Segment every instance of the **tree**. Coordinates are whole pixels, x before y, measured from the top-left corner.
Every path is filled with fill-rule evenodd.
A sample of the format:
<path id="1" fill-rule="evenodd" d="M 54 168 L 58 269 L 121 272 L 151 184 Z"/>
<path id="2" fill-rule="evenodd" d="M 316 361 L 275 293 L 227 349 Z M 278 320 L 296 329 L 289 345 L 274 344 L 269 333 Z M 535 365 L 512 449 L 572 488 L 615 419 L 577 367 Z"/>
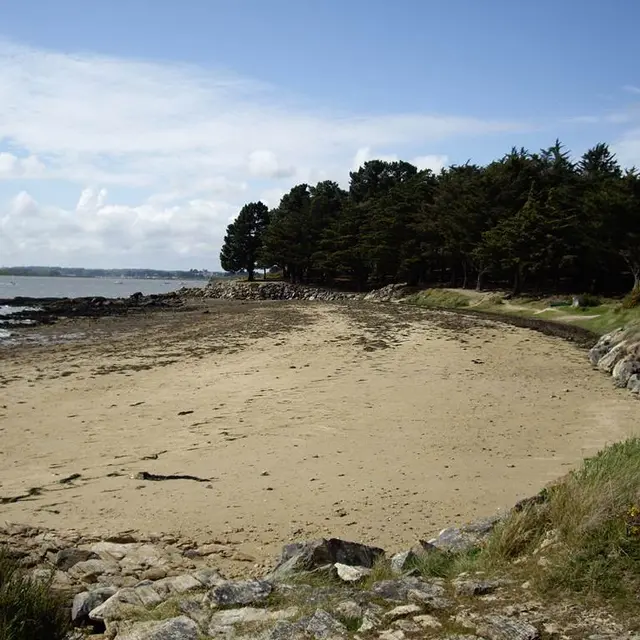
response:
<path id="1" fill-rule="evenodd" d="M 261 202 L 253 202 L 244 206 L 234 221 L 228 225 L 220 255 L 221 267 L 229 272 L 236 273 L 242 271 L 246 271 L 249 281 L 253 280 L 256 267 L 258 262 L 263 241 L 263 237 L 269 223 L 269 209 Z"/>

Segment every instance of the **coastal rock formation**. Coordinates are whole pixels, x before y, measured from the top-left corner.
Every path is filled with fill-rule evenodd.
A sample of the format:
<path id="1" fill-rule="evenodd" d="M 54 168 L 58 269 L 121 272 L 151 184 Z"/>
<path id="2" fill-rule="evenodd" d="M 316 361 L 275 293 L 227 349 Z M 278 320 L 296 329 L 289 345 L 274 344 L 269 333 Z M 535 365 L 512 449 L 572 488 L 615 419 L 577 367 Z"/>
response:
<path id="1" fill-rule="evenodd" d="M 310 286 L 293 284 L 282 281 L 259 281 L 251 282 L 230 279 L 213 281 L 203 288 L 180 290 L 179 295 L 186 297 L 243 300 L 300 300 L 337 301 L 361 299 L 361 294 L 345 292 Z"/>
<path id="2" fill-rule="evenodd" d="M 527 585 L 519 586 L 509 579 L 488 579 L 481 573 L 463 573 L 449 580 L 421 576 L 415 561 L 426 554 L 450 554 L 445 548 L 472 550 L 483 545 L 497 519 L 446 529 L 432 543 L 422 542 L 412 550 L 399 553 L 386 565 L 384 549 L 333 538 L 286 545 L 275 568 L 264 578 L 226 580 L 217 571 L 205 545 L 167 535 L 140 537 L 130 532 L 99 539 L 73 531 L 57 532 L 12 524 L 0 529 L 0 545 L 32 571 L 34 579 L 53 580 L 52 587 L 69 595 L 69 616 L 84 638 L 107 640 L 196 640 L 200 638 L 225 638 L 237 640 L 304 640 L 345 638 L 408 640 L 412 638 L 535 639 L 561 636 L 565 633 L 597 632 L 603 640 L 623 638 L 609 621 L 577 608 L 569 618 L 565 609 L 531 600 Z M 443 632 L 455 628 L 457 635 Z"/>
<path id="3" fill-rule="evenodd" d="M 602 336 L 589 352 L 590 362 L 600 370 L 611 375 L 617 387 L 626 388 L 634 394 L 640 394 L 640 335 L 631 331 L 621 328 Z"/>

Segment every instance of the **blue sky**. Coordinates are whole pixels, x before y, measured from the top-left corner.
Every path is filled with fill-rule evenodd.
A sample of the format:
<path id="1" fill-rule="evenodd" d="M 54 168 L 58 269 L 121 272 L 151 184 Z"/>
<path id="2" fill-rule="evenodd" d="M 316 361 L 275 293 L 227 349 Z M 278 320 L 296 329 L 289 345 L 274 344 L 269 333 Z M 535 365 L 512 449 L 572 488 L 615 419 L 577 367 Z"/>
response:
<path id="1" fill-rule="evenodd" d="M 370 157 L 401 158 L 434 168 L 463 161 L 488 162 L 514 145 L 537 149 L 559 138 L 577 154 L 599 141 L 609 142 L 624 165 L 640 164 L 640 45 L 640 4 L 634 0 L 544 0 L 534 3 L 499 0 L 399 0 L 395 3 L 372 0 L 225 0 L 91 0 L 0 0 L 0 264 L 38 263 L 97 266 L 218 267 L 218 253 L 225 226 L 245 202 L 259 198 L 274 206 L 283 192 L 298 182 L 332 178 L 347 186 L 348 172 Z"/>

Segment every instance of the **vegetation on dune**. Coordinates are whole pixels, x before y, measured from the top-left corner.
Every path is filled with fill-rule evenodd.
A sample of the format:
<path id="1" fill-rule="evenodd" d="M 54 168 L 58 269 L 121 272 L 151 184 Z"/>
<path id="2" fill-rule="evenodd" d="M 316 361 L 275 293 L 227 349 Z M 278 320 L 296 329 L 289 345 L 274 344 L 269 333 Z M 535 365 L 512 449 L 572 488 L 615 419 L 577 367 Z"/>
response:
<path id="1" fill-rule="evenodd" d="M 500 159 L 483 166 L 468 164 L 448 167 L 437 174 L 405 162 L 369 161 L 351 174 L 348 192 L 332 181 L 295 185 L 270 212 L 261 202 L 246 205 L 228 229 L 221 256 L 224 267 L 231 271 L 248 273 L 251 279 L 256 266 L 279 267 L 284 278 L 294 282 L 343 283 L 362 289 L 394 282 L 405 282 L 422 287 L 435 284 L 483 289 L 487 284 L 510 289 L 515 296 L 523 291 L 560 291 L 617 295 L 640 287 L 640 175 L 634 170 L 623 171 L 605 143 L 596 145 L 575 162 L 558 142 L 536 153 L 514 148 Z"/>
<path id="2" fill-rule="evenodd" d="M 31 578 L 7 552 L 0 548 L 0 640 L 61 640 L 66 637 L 70 629 L 70 617 L 67 599 L 51 589 L 51 580 L 38 580 Z"/>

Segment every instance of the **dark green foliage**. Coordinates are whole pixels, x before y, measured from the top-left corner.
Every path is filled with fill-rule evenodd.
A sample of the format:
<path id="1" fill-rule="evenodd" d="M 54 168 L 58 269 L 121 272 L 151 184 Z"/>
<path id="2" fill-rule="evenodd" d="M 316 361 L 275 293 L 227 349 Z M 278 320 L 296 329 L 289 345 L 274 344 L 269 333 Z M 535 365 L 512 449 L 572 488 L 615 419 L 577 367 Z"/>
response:
<path id="1" fill-rule="evenodd" d="M 485 166 L 469 164 L 449 167 L 437 175 L 404 162 L 369 161 L 351 174 L 348 193 L 332 181 L 294 186 L 268 216 L 264 210 L 243 224 L 243 212 L 229 228 L 222 254 L 225 269 L 251 271 L 252 259 L 267 267 L 279 267 L 285 278 L 295 282 L 314 282 L 367 288 L 394 282 L 483 288 L 486 284 L 511 288 L 513 292 L 622 293 L 640 285 L 640 176 L 633 170 L 624 172 L 605 143 L 596 145 L 574 163 L 558 140 L 552 146 L 536 153 L 514 148 L 502 158 Z M 246 237 L 263 239 L 261 251 L 245 249 Z"/>
<path id="2" fill-rule="evenodd" d="M 246 204 L 241 210 L 237 218 L 228 226 L 220 256 L 221 265 L 226 271 L 234 273 L 242 271 L 246 271 L 249 280 L 253 280 L 256 266 L 268 266 L 262 259 L 263 236 L 269 222 L 269 212 L 267 206 L 260 202 Z"/>
<path id="3" fill-rule="evenodd" d="M 0 548 L 0 640 L 61 640 L 66 637 L 70 629 L 70 615 L 66 598 L 52 591 L 50 580 L 36 581 L 27 576 L 14 559 L 5 551 Z"/>

